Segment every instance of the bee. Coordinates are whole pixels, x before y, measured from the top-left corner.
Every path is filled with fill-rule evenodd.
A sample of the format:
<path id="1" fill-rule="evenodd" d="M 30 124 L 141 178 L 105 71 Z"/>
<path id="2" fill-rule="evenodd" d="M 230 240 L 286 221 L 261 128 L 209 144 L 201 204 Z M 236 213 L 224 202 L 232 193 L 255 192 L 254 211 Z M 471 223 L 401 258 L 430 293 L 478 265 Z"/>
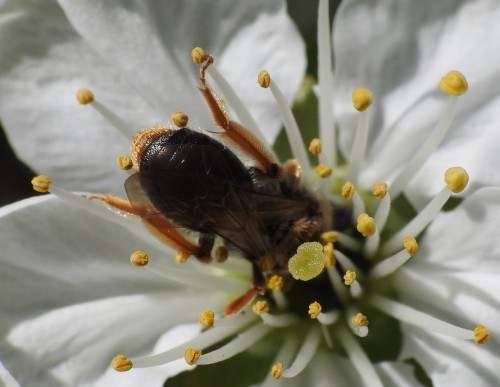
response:
<path id="1" fill-rule="evenodd" d="M 238 312 L 259 294 L 264 294 L 266 279 L 273 274 L 288 275 L 287 262 L 301 243 L 319 239 L 320 233 L 330 227 L 332 219 L 330 205 L 301 183 L 301 168 L 295 160 L 279 165 L 258 139 L 238 123 L 231 121 L 221 102 L 206 81 L 205 72 L 214 59 L 209 56 L 200 73 L 201 92 L 207 103 L 216 124 L 222 131 L 217 139 L 204 133 L 186 128 L 175 129 L 152 128 L 141 131 L 135 136 L 132 145 L 132 154 L 137 171 L 126 180 L 125 187 L 131 206 L 130 211 L 141 217 L 145 224 L 165 241 L 186 256 L 193 256 L 205 263 L 210 261 L 215 239 L 218 235 L 230 250 L 236 250 L 251 263 L 253 270 L 252 286 L 247 292 L 230 303 L 223 312 L 227 315 Z M 198 243 L 193 243 L 181 233 L 179 229 L 190 229 L 198 234 Z M 234 146 L 250 160 L 246 166 L 226 143 Z"/>

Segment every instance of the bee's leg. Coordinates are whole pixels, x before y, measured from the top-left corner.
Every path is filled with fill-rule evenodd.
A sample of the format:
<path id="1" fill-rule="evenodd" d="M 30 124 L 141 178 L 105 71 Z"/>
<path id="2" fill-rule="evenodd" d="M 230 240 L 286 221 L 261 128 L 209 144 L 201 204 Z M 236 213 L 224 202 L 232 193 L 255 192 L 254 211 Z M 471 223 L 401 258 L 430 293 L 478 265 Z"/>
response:
<path id="1" fill-rule="evenodd" d="M 200 237 L 200 246 L 193 243 L 188 240 L 178 231 L 177 226 L 173 224 L 170 220 L 161 214 L 155 213 L 148 214 L 146 207 L 143 213 L 131 204 L 129 200 L 115 196 L 104 194 L 97 194 L 88 198 L 101 200 L 111 207 L 142 218 L 144 224 L 156 237 L 169 246 L 175 249 L 178 253 L 177 258 L 181 262 L 185 261 L 189 256 L 194 256 L 203 263 L 209 262 L 211 258 L 210 253 L 213 242 L 213 235 L 211 245 L 209 237 L 204 238 Z"/>
<path id="2" fill-rule="evenodd" d="M 216 125 L 220 128 L 224 130 L 224 135 L 226 139 L 232 142 L 246 154 L 256 161 L 265 173 L 276 169 L 276 162 L 271 154 L 266 150 L 266 146 L 256 137 L 241 125 L 234 121 L 231 121 L 223 103 L 208 84 L 206 80 L 206 70 L 213 62 L 213 58 L 209 55 L 200 73 L 200 81 L 202 86 L 200 90 L 210 110 Z"/>
<path id="3" fill-rule="evenodd" d="M 255 299 L 256 296 L 264 294 L 265 290 L 265 281 L 261 271 L 257 264 L 253 263 L 252 268 L 253 266 L 253 286 L 245 293 L 239 297 L 232 301 L 224 308 L 223 315 L 226 316 L 234 314 L 239 312 L 242 310 Z"/>

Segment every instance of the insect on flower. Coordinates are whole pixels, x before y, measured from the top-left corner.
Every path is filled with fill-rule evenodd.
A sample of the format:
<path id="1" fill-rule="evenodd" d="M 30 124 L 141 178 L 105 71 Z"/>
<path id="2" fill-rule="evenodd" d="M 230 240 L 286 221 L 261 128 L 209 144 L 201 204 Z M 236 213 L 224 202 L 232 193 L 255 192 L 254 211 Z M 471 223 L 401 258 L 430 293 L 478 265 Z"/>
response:
<path id="1" fill-rule="evenodd" d="M 125 209 L 141 217 L 144 222 L 155 234 L 178 251 L 180 257 L 186 258 L 192 255 L 205 264 L 211 260 L 211 252 L 214 246 L 215 236 L 220 236 L 229 249 L 237 249 L 253 265 L 253 284 L 245 294 L 231 302 L 224 310 L 225 315 L 236 313 L 254 299 L 257 294 L 264 294 L 266 281 L 272 274 L 288 275 L 288 260 L 302 243 L 318 239 L 320 233 L 328 229 L 332 222 L 332 211 L 330 205 L 301 184 L 301 168 L 294 159 L 279 165 L 258 138 L 237 123 L 229 119 L 222 102 L 206 82 L 206 70 L 213 62 L 213 58 L 208 56 L 200 72 L 201 92 L 211 112 L 215 123 L 223 131 L 217 135 L 223 141 L 234 146 L 251 160 L 247 167 L 229 147 L 208 134 L 185 128 L 149 128 L 138 132 L 132 143 L 132 154 L 137 171 L 126 180 L 125 187 L 130 203 Z M 193 243 L 181 232 L 181 228 L 192 230 L 199 234 L 197 243 Z M 100 198 L 115 207 L 123 208 L 123 202 L 102 194 Z"/>

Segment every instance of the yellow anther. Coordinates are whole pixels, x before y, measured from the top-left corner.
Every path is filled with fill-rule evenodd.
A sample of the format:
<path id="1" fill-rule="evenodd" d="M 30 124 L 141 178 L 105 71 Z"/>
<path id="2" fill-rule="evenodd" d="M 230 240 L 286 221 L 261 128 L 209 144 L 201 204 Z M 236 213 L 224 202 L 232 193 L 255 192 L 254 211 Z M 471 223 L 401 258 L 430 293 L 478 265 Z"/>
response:
<path id="1" fill-rule="evenodd" d="M 275 379 L 279 379 L 281 377 L 283 370 L 283 364 L 279 362 L 278 362 L 274 364 L 271 370 L 271 374 Z"/>
<path id="2" fill-rule="evenodd" d="M 31 180 L 31 184 L 32 184 L 35 191 L 44 193 L 49 191 L 51 182 L 51 180 L 48 176 L 40 175 L 35 177 Z"/>
<path id="3" fill-rule="evenodd" d="M 314 155 L 319 155 L 321 152 L 322 146 L 321 141 L 319 138 L 315 138 L 310 142 L 309 149 L 308 147 L 309 152 L 313 154 Z"/>
<path id="4" fill-rule="evenodd" d="M 228 250 L 226 246 L 220 245 L 216 248 L 214 254 L 216 262 L 221 263 L 225 262 L 228 258 Z"/>
<path id="5" fill-rule="evenodd" d="M 404 238 L 403 245 L 405 249 L 411 257 L 417 254 L 418 252 L 419 247 L 417 242 L 415 238 L 410 236 L 408 236 Z"/>
<path id="6" fill-rule="evenodd" d="M 466 93 L 468 89 L 468 84 L 467 80 L 463 74 L 458 71 L 455 70 L 448 72 L 445 76 L 440 79 L 439 85 L 440 89 L 444 92 L 451 95 L 458 96 L 462 95 Z"/>
<path id="7" fill-rule="evenodd" d="M 320 236 L 321 240 L 325 242 L 326 243 L 330 242 L 333 243 L 337 242 L 338 238 L 338 232 L 334 231 L 326 231 L 328 232 L 323 232 Z"/>
<path id="8" fill-rule="evenodd" d="M 284 282 L 283 277 L 276 274 L 275 274 L 268 279 L 267 284 L 266 283 L 267 288 L 278 291 L 281 291 L 283 288 Z"/>
<path id="9" fill-rule="evenodd" d="M 147 265 L 149 261 L 149 257 L 150 257 L 148 253 L 143 251 L 134 251 L 130 256 L 130 262 L 135 266 L 140 267 L 145 266 Z"/>
<path id="10" fill-rule="evenodd" d="M 82 88 L 77 91 L 76 96 L 79 103 L 83 105 L 89 104 L 93 102 L 94 100 L 94 95 L 90 89 L 86 88 Z"/>
<path id="11" fill-rule="evenodd" d="M 323 246 L 318 242 L 306 242 L 298 247 L 297 252 L 288 262 L 288 268 L 293 277 L 298 280 L 307 281 L 316 277 L 323 271 L 326 263 L 326 256 L 323 251 Z"/>
<path id="12" fill-rule="evenodd" d="M 206 310 L 200 314 L 198 319 L 203 328 L 209 328 L 213 326 L 215 320 L 215 316 L 214 312 L 210 310 Z"/>
<path id="13" fill-rule="evenodd" d="M 459 167 L 453 167 L 448 169 L 445 173 L 445 182 L 450 190 L 455 193 L 458 193 L 464 190 L 468 183 L 469 179 L 468 173 L 463 168 Z"/>
<path id="14" fill-rule="evenodd" d="M 381 182 L 373 185 L 371 189 L 375 197 L 379 199 L 383 199 L 386 196 L 388 189 L 387 183 Z"/>
<path id="15" fill-rule="evenodd" d="M 177 112 L 172 113 L 170 119 L 171 117 L 171 120 L 177 127 L 182 128 L 186 127 L 188 123 L 189 118 L 185 113 L 180 111 L 175 111 Z"/>
<path id="16" fill-rule="evenodd" d="M 270 86 L 271 80 L 270 74 L 265 70 L 263 70 L 258 74 L 258 78 L 257 80 L 259 85 L 263 88 L 267 88 Z"/>
<path id="17" fill-rule="evenodd" d="M 490 339 L 491 334 L 489 329 L 483 325 L 478 324 L 474 330 L 474 334 L 473 339 L 476 343 L 480 344 L 484 344 L 485 343 Z"/>
<path id="18" fill-rule="evenodd" d="M 121 372 L 129 371 L 133 366 L 132 362 L 129 358 L 124 355 L 121 354 L 116 356 L 112 359 L 111 365 L 114 370 Z"/>
<path id="19" fill-rule="evenodd" d="M 322 178 L 326 178 L 332 175 L 333 170 L 329 167 L 326 166 L 322 164 L 320 164 L 316 166 L 315 169 L 316 174 Z"/>
<path id="20" fill-rule="evenodd" d="M 336 259 L 334 253 L 334 248 L 333 243 L 329 242 L 323 247 L 324 254 L 327 256 L 325 267 L 331 267 L 335 265 L 336 263 Z"/>
<path id="21" fill-rule="evenodd" d="M 175 261 L 177 264 L 181 264 L 186 262 L 190 255 L 187 254 L 181 251 L 177 251 L 175 258 Z"/>
<path id="22" fill-rule="evenodd" d="M 353 325 L 360 327 L 369 325 L 369 321 L 366 316 L 361 313 L 357 313 L 356 315 L 351 318 Z"/>
<path id="23" fill-rule="evenodd" d="M 267 313 L 269 310 L 269 305 L 267 301 L 263 300 L 253 303 L 252 310 L 255 314 L 261 315 L 259 314 Z"/>
<path id="24" fill-rule="evenodd" d="M 356 274 L 355 272 L 351 270 L 347 270 L 346 273 L 343 278 L 344 280 L 345 285 L 351 286 L 355 281 L 356 279 Z"/>
<path id="25" fill-rule="evenodd" d="M 207 58 L 208 57 L 206 53 L 203 49 L 199 47 L 195 47 L 191 52 L 192 59 L 195 64 L 197 64 L 197 65 L 205 62 Z"/>
<path id="26" fill-rule="evenodd" d="M 356 191 L 354 184 L 351 182 L 346 182 L 342 187 L 341 192 L 342 190 L 342 196 L 347 200 L 351 200 L 354 195 Z"/>
<path id="27" fill-rule="evenodd" d="M 310 315 L 311 319 L 316 319 L 319 315 L 321 313 L 322 309 L 321 305 L 317 302 L 316 301 L 312 303 L 309 306 L 308 314 Z"/>
<path id="28" fill-rule="evenodd" d="M 366 236 L 371 236 L 375 233 L 376 229 L 376 227 L 374 219 L 366 214 L 367 213 L 363 213 L 358 216 L 357 221 L 357 229 L 363 236 L 368 237 Z"/>
<path id="29" fill-rule="evenodd" d="M 130 156 L 124 155 L 123 156 L 119 156 L 116 160 L 119 167 L 123 170 L 130 170 L 133 166 L 133 162 Z"/>
<path id="30" fill-rule="evenodd" d="M 185 361 L 190 365 L 194 365 L 199 359 L 201 355 L 201 350 L 197 348 L 192 348 L 190 347 L 185 349 L 184 356 Z"/>
<path id="31" fill-rule="evenodd" d="M 372 103 L 373 99 L 371 91 L 365 88 L 358 88 L 353 90 L 352 95 L 352 100 L 354 108 L 360 112 L 366 110 Z"/>

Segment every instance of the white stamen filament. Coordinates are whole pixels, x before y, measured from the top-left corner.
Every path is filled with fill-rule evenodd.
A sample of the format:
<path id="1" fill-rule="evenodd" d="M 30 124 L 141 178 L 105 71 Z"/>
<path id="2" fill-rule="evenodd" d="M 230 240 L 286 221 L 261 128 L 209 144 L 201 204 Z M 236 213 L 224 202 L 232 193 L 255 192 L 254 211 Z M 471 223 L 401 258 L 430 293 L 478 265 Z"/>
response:
<path id="1" fill-rule="evenodd" d="M 375 233 L 371 236 L 367 238 L 363 249 L 365 257 L 369 259 L 373 257 L 377 250 L 380 243 L 380 233 L 377 225 L 375 229 Z"/>
<path id="2" fill-rule="evenodd" d="M 115 129 L 129 140 L 133 135 L 135 130 L 125 123 L 121 118 L 105 105 L 100 102 L 96 100 L 90 105 L 92 107 L 110 123 Z"/>
<path id="3" fill-rule="evenodd" d="M 362 380 L 365 386 L 376 387 L 384 387 L 376 371 L 371 362 L 361 347 L 351 334 L 345 327 L 342 326 L 338 328 L 337 335 L 349 358 L 350 358 L 351 362 L 356 369 Z"/>
<path id="4" fill-rule="evenodd" d="M 450 127 L 455 113 L 458 100 L 457 96 L 450 95 L 445 108 L 441 115 L 437 124 L 433 131 L 429 134 L 424 142 L 414 154 L 410 161 L 405 166 L 399 174 L 397 178 L 393 181 L 389 188 L 392 197 L 396 198 L 402 191 L 432 153 L 439 145 Z"/>
<path id="5" fill-rule="evenodd" d="M 389 241 L 383 244 L 382 249 L 382 254 L 387 255 L 397 250 L 405 236 L 409 235 L 418 236 L 436 216 L 439 213 L 443 206 L 450 197 L 452 193 L 446 186 L 426 205 L 426 207 L 422 210 L 404 227 L 394 235 L 393 235 Z"/>
<path id="6" fill-rule="evenodd" d="M 352 146 L 349 158 L 349 164 L 347 174 L 347 179 L 356 185 L 360 170 L 364 160 L 367 142 L 368 133 L 369 125 L 369 110 L 364 110 L 366 111 L 359 112 L 359 117 L 355 135 Z"/>
<path id="7" fill-rule="evenodd" d="M 354 238 L 348 235 L 341 232 L 337 232 L 338 242 L 340 244 L 349 250 L 351 250 L 355 252 L 361 252 L 363 247 L 362 246 L 357 239 Z"/>
<path id="8" fill-rule="evenodd" d="M 317 34 L 318 44 L 318 75 L 319 97 L 319 115 L 320 137 L 327 149 L 334 150 L 330 152 L 321 152 L 322 163 L 331 167 L 336 165 L 336 148 L 335 121 L 333 107 L 333 79 L 331 38 L 329 14 L 329 4 L 328 0 L 320 0 L 318 7 L 318 30 Z"/>
<path id="9" fill-rule="evenodd" d="M 300 320 L 296 315 L 290 314 L 273 315 L 269 313 L 263 313 L 259 316 L 262 318 L 263 323 L 269 326 L 278 328 L 279 327 L 286 327 L 296 323 Z"/>
<path id="10" fill-rule="evenodd" d="M 315 328 L 310 328 L 308 333 L 303 342 L 301 347 L 298 352 L 291 366 L 286 370 L 282 373 L 282 377 L 287 378 L 291 378 L 296 376 L 303 371 L 312 359 L 317 350 L 320 342 L 321 335 L 319 330 Z"/>
<path id="11" fill-rule="evenodd" d="M 350 285 L 349 284 L 349 289 L 350 293 L 353 298 L 358 298 L 363 294 L 363 290 L 360 284 L 357 280 L 353 280 L 355 281 Z"/>
<path id="12" fill-rule="evenodd" d="M 331 325 L 337 321 L 339 320 L 340 314 L 338 311 L 332 311 L 328 312 L 322 312 L 318 315 L 317 320 L 323 325 Z"/>
<path id="13" fill-rule="evenodd" d="M 418 327 L 440 333 L 460 339 L 464 339 L 471 340 L 473 337 L 473 331 L 462 328 L 436 318 L 418 310 L 401 303 L 379 296 L 375 296 L 371 298 L 372 305 L 389 315 L 399 320 Z"/>
<path id="14" fill-rule="evenodd" d="M 269 87 L 276 101 L 280 111 L 285 129 L 291 148 L 294 158 L 297 159 L 304 173 L 304 176 L 311 174 L 312 168 L 310 164 L 306 148 L 297 123 L 292 113 L 282 92 L 274 80 L 271 82 Z"/>
<path id="15" fill-rule="evenodd" d="M 381 233 L 385 227 L 387 221 L 391 206 L 391 198 L 389 192 L 387 192 L 385 196 L 385 197 L 380 200 L 379 205 L 375 213 L 374 217 L 375 223 L 377 226 L 377 230 Z"/>
<path id="16" fill-rule="evenodd" d="M 345 271 L 350 270 L 356 272 L 357 278 L 363 279 L 363 273 L 352 261 L 349 257 L 348 257 L 342 252 L 336 249 L 334 249 L 334 255 L 339 263 Z"/>
<path id="17" fill-rule="evenodd" d="M 227 344 L 218 349 L 206 354 L 202 354 L 197 363 L 199 365 L 213 364 L 222 361 L 226 360 L 246 350 L 250 347 L 255 344 L 271 331 L 271 328 L 262 324 L 257 324 L 239 335 Z"/>
<path id="18" fill-rule="evenodd" d="M 299 342 L 298 335 L 287 335 L 281 348 L 277 355 L 276 355 L 274 363 L 281 362 L 285 367 L 293 361 L 293 356 L 296 352 Z M 268 375 L 260 387 L 267 387 L 276 386 L 276 379 L 269 372 Z"/>
<path id="19" fill-rule="evenodd" d="M 371 272 L 370 277 L 375 278 L 381 278 L 390 274 L 394 272 L 398 269 L 412 257 L 405 249 L 403 249 L 392 256 L 385 259 L 379 263 L 373 268 Z"/>
<path id="20" fill-rule="evenodd" d="M 361 213 L 365 213 L 365 205 L 363 200 L 357 191 L 353 194 L 352 200 L 353 206 L 352 217 L 353 223 L 356 224 L 357 218 Z"/>
<path id="21" fill-rule="evenodd" d="M 347 289 L 346 289 L 342 278 L 340 274 L 336 270 L 335 266 L 327 267 L 327 272 L 335 294 L 343 304 L 347 304 L 349 299 Z"/>

